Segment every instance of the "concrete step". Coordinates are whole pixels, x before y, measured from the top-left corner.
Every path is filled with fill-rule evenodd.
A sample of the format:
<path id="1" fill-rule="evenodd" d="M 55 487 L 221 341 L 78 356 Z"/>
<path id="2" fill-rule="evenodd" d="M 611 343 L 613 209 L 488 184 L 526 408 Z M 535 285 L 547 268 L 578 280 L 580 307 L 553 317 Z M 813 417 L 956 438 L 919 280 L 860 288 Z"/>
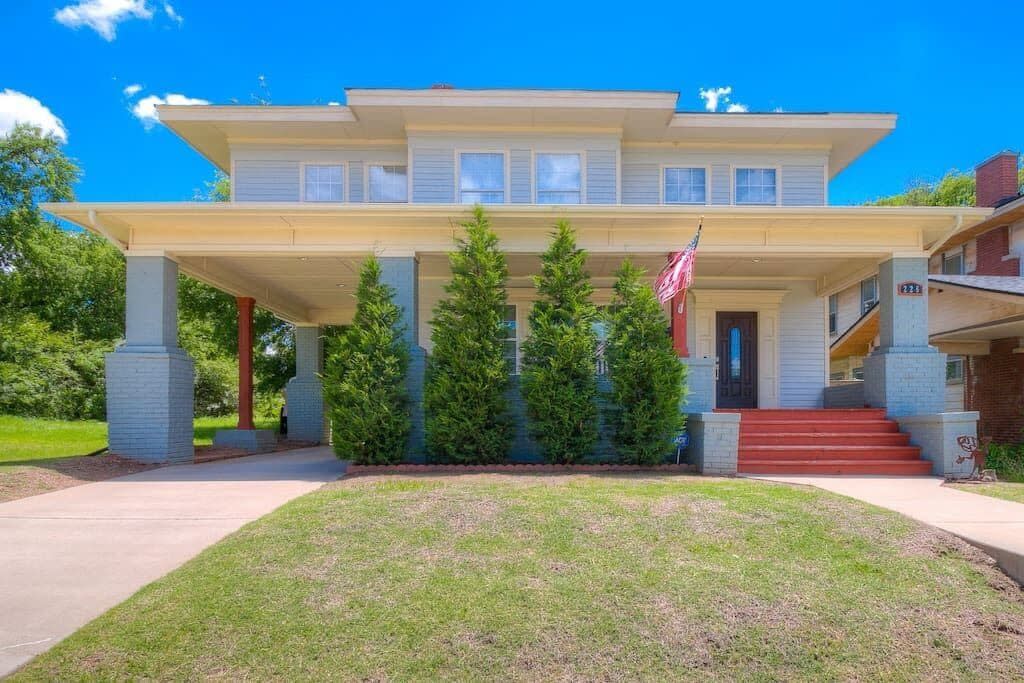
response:
<path id="1" fill-rule="evenodd" d="M 931 463 L 923 460 L 823 460 L 819 461 L 799 460 L 751 460 L 739 462 L 738 470 L 739 474 L 803 474 L 826 475 L 889 475 L 906 476 L 929 475 L 931 471 Z"/>
<path id="2" fill-rule="evenodd" d="M 754 430 L 741 430 L 740 439 L 740 447 L 750 446 L 797 445 L 826 446 L 862 445 L 867 446 L 905 446 L 909 444 L 910 435 L 898 432 L 855 433 L 845 432 L 789 432 L 765 433 Z"/>
<path id="3" fill-rule="evenodd" d="M 740 446 L 738 454 L 739 462 L 752 461 L 795 461 L 858 460 L 897 461 L 920 460 L 920 448 L 913 446 L 823 446 L 774 445 L 770 446 Z"/>
<path id="4" fill-rule="evenodd" d="M 831 434 L 842 433 L 846 434 L 869 433 L 894 433 L 900 431 L 897 423 L 893 421 L 876 419 L 864 420 L 856 420 L 852 419 L 831 421 L 825 420 L 812 421 L 802 420 L 769 420 L 747 421 L 741 417 L 740 426 L 741 435 L 777 433 Z"/>

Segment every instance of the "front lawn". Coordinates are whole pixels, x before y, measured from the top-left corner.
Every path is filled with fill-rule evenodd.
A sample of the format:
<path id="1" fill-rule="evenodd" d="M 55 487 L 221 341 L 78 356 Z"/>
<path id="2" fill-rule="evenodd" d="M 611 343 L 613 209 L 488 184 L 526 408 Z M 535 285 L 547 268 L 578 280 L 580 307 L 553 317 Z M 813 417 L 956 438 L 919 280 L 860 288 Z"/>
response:
<path id="1" fill-rule="evenodd" d="M 955 488 L 965 491 L 1020 503 L 1024 503 L 1024 483 L 1006 482 L 992 482 L 990 483 L 966 484 L 950 484 Z"/>
<path id="2" fill-rule="evenodd" d="M 85 627 L 28 666 L 14 680 L 139 679 L 444 679 L 537 680 L 650 679 L 1003 679 L 1024 677 L 1024 602 L 1019 588 L 964 543 L 897 515 L 813 489 L 751 481 L 669 476 L 465 476 L 346 479 L 297 500 L 244 528 Z"/>
<path id="3" fill-rule="evenodd" d="M 0 415 L 0 464 L 24 463 L 41 460 L 83 455 L 97 450 L 107 445 L 107 426 L 105 422 L 95 421 L 68 421 Z M 237 423 L 237 416 L 201 417 L 195 419 L 195 445 L 211 445 L 214 432 L 219 429 L 233 429 Z M 257 419 L 257 428 L 276 429 L 277 419 Z"/>

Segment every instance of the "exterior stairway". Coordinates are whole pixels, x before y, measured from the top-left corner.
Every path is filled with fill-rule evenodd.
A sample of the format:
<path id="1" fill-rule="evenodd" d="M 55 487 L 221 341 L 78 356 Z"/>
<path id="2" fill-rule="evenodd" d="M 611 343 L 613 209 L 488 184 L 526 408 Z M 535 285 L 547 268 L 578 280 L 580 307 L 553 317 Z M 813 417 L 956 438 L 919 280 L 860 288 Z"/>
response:
<path id="1" fill-rule="evenodd" d="M 737 412 L 741 414 L 739 434 L 738 473 L 751 474 L 793 474 L 926 475 L 931 473 L 931 463 L 921 458 L 920 447 L 909 445 L 909 435 L 899 432 L 897 423 L 886 418 L 884 409 L 753 409 L 749 410 L 721 410 L 715 412 Z"/>

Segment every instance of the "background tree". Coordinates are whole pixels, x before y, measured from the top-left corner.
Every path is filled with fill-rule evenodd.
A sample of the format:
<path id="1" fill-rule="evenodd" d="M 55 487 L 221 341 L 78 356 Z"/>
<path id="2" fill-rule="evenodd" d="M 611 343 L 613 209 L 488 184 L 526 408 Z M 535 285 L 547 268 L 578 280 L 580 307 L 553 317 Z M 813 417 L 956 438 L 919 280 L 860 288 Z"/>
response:
<path id="1" fill-rule="evenodd" d="M 381 268 L 377 259 L 371 256 L 362 265 L 357 295 L 357 305 L 354 319 L 331 349 L 325 364 L 324 395 L 332 420 L 333 447 L 338 457 L 362 464 L 394 464 L 403 459 L 411 426 L 406 385 L 409 351 L 400 322 L 402 311 L 393 301 L 394 289 L 380 282 Z"/>
<path id="2" fill-rule="evenodd" d="M 685 369 L 674 351 L 670 337 L 666 332 L 668 322 L 651 288 L 640 279 L 644 271 L 626 260 L 617 273 L 611 316 L 611 326 L 606 351 L 612 388 L 609 415 L 613 431 L 613 440 L 622 458 L 630 464 L 650 465 L 659 464 L 672 449 L 672 438 L 684 427 L 684 418 L 680 411 Z"/>
<path id="3" fill-rule="evenodd" d="M 512 432 L 505 393 L 509 385 L 509 368 L 504 356 L 507 265 L 483 208 L 476 206 L 471 221 L 462 224 L 467 236 L 456 240 L 457 250 L 449 255 L 452 279 L 445 287 L 448 296 L 436 305 L 432 325 L 433 350 L 428 362 L 424 400 L 427 446 L 433 457 L 446 462 L 495 464 L 505 459 L 511 442 Z"/>
<path id="4" fill-rule="evenodd" d="M 904 192 L 876 199 L 866 203 L 877 206 L 973 206 L 976 202 L 976 180 L 973 172 L 967 173 L 951 169 L 938 182 L 916 181 Z M 1024 167 L 1018 170 L 1018 184 L 1024 187 Z"/>
<path id="5" fill-rule="evenodd" d="M 549 462 L 574 463 L 588 455 L 598 438 L 597 390 L 595 360 L 597 337 L 593 327 L 597 311 L 591 300 L 593 288 L 585 268 L 586 252 L 577 248 L 574 232 L 566 220 L 558 223 L 549 248 L 541 257 L 541 275 L 533 277 L 540 298 L 533 304 L 530 315 L 530 335 L 523 345 L 523 365 L 521 373 L 521 387 L 526 404 L 530 430 Z"/>

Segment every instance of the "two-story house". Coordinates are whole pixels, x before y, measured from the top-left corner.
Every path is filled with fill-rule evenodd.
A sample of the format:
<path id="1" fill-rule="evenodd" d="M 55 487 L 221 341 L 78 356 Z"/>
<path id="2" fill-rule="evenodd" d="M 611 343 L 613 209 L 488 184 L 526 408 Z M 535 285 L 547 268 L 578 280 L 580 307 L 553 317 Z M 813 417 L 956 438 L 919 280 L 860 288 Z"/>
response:
<path id="1" fill-rule="evenodd" d="M 929 261 L 929 338 L 932 345 L 948 355 L 944 393 L 947 411 L 966 410 L 980 412 L 979 432 L 1001 442 L 1020 442 L 1024 436 L 1024 344 L 1024 281 L 1021 258 L 1024 253 L 1024 198 L 1021 194 L 1018 154 L 1003 151 L 976 166 L 976 206 L 994 208 L 992 215 L 968 229 L 959 230 L 933 247 Z M 835 388 L 828 391 L 832 405 L 853 405 L 857 400 L 859 381 L 863 379 L 863 359 L 878 342 L 877 279 L 875 275 L 829 297 L 829 326 L 832 339 L 830 378 Z"/>
<path id="2" fill-rule="evenodd" d="M 599 305 L 610 301 L 614 270 L 628 256 L 655 276 L 670 252 L 684 247 L 705 215 L 693 289 L 665 307 L 676 349 L 690 370 L 687 406 L 697 452 L 713 442 L 730 451 L 735 472 L 738 413 L 714 413 L 715 409 L 821 409 L 829 377 L 825 307 L 831 295 L 880 270 L 876 296 L 884 323 L 867 401 L 895 417 L 941 413 L 943 406 L 930 396 L 944 382 L 945 358 L 927 344 L 927 292 L 902 297 L 896 283 L 927 281 L 929 249 L 988 217 L 985 209 L 840 207 L 828 205 L 828 182 L 895 128 L 894 114 L 677 112 L 677 93 L 613 91 L 431 89 L 349 89 L 345 106 L 161 106 L 161 122 L 232 179 L 232 201 L 225 203 L 75 203 L 46 205 L 50 212 L 109 238 L 128 257 L 126 343 L 108 357 L 108 414 L 111 450 L 130 457 L 166 462 L 192 458 L 192 364 L 176 342 L 176 274 L 181 271 L 238 297 L 242 324 L 241 432 L 250 432 L 246 323 L 254 303 L 296 325 L 297 375 L 287 390 L 291 435 L 318 441 L 324 433 L 319 326 L 349 321 L 360 261 L 376 252 L 403 311 L 414 358 L 410 379 L 415 425 L 409 459 L 423 459 L 421 395 L 424 364 L 431 350 L 430 317 L 449 275 L 447 253 L 470 204 L 484 204 L 509 259 L 508 353 L 514 373 L 535 292 L 531 281 L 555 220 L 570 220 L 589 259 Z M 704 438 L 704 429 L 732 430 L 732 441 Z"/>

